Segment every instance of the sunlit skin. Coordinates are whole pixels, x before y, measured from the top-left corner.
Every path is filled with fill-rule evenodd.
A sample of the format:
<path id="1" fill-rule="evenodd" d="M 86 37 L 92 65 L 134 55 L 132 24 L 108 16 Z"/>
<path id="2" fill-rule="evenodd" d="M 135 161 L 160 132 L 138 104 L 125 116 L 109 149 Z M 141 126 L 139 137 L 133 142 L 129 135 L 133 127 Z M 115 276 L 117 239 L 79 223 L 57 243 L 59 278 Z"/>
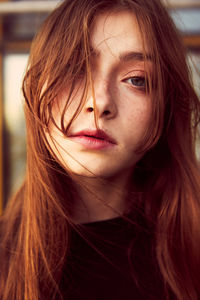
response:
<path id="1" fill-rule="evenodd" d="M 92 76 L 94 84 L 95 100 L 98 123 L 99 128 L 105 132 L 113 141 L 100 141 L 91 137 L 79 136 L 77 138 L 76 134 L 84 130 L 96 130 L 94 114 L 94 101 L 91 90 L 89 91 L 86 102 L 82 110 L 76 119 L 72 123 L 67 137 L 64 136 L 55 126 L 51 125 L 50 130 L 54 142 L 47 136 L 51 147 L 62 165 L 70 169 L 73 173 L 83 177 L 88 183 L 90 178 L 96 178 L 100 177 L 117 184 L 118 187 L 125 188 L 136 163 L 142 157 L 134 152 L 142 141 L 149 125 L 151 113 L 151 98 L 145 90 L 145 74 L 151 72 L 152 66 L 150 59 L 144 60 L 142 55 L 143 51 L 143 47 L 141 35 L 134 15 L 126 11 L 115 13 L 108 13 L 98 16 L 91 32 L 91 38 L 90 43 L 93 50 L 92 63 Z M 53 115 L 59 127 L 61 113 L 67 97 L 67 91 L 64 91 L 54 104 Z M 71 104 L 67 110 L 65 118 L 66 125 L 79 102 L 82 92 L 79 82 Z M 112 199 L 112 188 L 108 187 L 101 191 L 96 187 L 95 190 L 103 200 L 105 195 Z M 123 201 L 121 194 L 119 197 L 119 204 L 115 194 L 114 199 L 109 202 L 115 207 L 121 209 Z M 113 205 L 113 201 L 118 205 Z"/>

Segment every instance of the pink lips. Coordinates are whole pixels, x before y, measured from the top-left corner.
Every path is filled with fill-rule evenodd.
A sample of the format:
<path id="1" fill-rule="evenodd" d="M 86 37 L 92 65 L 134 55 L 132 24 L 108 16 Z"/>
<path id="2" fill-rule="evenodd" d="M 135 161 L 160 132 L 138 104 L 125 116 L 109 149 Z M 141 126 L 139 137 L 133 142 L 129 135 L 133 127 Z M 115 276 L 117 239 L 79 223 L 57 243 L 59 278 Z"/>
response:
<path id="1" fill-rule="evenodd" d="M 82 130 L 82 131 L 72 134 L 71 133 L 68 137 L 75 142 L 79 143 L 85 147 L 89 149 L 93 149 L 95 150 L 112 147 L 112 146 L 116 145 L 116 142 L 103 131 L 101 130 Z"/>

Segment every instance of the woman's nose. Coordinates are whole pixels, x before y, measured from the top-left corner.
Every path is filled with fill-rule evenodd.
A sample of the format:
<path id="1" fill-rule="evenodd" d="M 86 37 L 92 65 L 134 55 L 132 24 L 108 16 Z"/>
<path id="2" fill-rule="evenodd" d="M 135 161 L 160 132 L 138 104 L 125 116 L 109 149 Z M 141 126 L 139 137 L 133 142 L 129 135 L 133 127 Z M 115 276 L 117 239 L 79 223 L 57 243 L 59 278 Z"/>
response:
<path id="1" fill-rule="evenodd" d="M 116 99 L 117 95 L 115 95 L 114 88 L 113 84 L 112 84 L 107 81 L 100 80 L 102 81 L 94 82 L 93 85 L 93 89 L 89 89 L 92 91 L 89 96 L 87 102 L 86 100 L 85 110 L 87 113 L 91 113 L 95 112 L 98 118 L 105 118 L 110 119 L 115 117 L 117 113 L 117 104 Z"/>

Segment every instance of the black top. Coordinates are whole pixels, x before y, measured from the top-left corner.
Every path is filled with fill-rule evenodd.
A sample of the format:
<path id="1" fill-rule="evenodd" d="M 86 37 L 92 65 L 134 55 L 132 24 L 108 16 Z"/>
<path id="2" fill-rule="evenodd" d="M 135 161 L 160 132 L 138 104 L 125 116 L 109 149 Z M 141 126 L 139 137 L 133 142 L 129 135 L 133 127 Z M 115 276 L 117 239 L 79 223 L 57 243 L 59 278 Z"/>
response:
<path id="1" fill-rule="evenodd" d="M 81 233 L 72 230 L 71 250 L 66 262 L 60 286 L 64 299 L 75 300 L 126 300 L 130 299 L 139 300 L 156 300 L 166 299 L 163 295 L 164 288 L 154 255 L 151 249 L 151 245 L 152 235 L 145 228 L 134 225 L 121 218 L 115 218 L 115 219 L 85 224 L 81 226 Z"/>

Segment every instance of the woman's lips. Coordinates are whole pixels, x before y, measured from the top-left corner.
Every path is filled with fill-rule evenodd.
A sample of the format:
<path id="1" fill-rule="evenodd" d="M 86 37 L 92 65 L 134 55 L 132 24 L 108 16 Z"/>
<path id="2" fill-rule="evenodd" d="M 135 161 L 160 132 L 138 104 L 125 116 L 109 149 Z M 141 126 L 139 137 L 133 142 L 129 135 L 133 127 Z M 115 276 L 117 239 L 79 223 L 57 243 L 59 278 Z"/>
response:
<path id="1" fill-rule="evenodd" d="M 89 149 L 93 149 L 95 150 L 113 147 L 116 143 L 114 139 L 107 135 L 104 131 L 100 130 L 85 130 L 72 134 L 68 135 L 69 138 L 75 142 L 79 143 L 85 147 Z"/>

